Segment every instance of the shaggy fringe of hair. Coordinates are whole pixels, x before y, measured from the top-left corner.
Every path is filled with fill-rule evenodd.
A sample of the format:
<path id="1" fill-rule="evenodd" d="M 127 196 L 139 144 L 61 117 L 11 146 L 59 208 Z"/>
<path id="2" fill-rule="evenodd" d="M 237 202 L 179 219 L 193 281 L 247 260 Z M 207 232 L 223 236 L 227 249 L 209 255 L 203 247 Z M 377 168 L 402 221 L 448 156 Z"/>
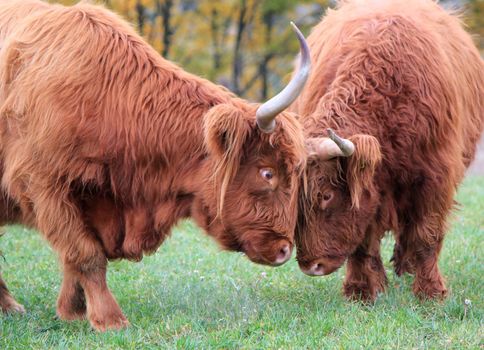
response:
<path id="1" fill-rule="evenodd" d="M 322 131 L 330 127 L 346 137 L 356 134 L 370 134 L 377 138 L 388 166 L 396 165 L 402 168 L 401 174 L 403 183 L 410 181 L 408 170 L 415 170 L 416 165 L 424 167 L 423 171 L 448 179 L 450 192 L 462 178 L 465 170 L 474 157 L 476 145 L 484 125 L 484 64 L 469 35 L 462 29 L 460 18 L 451 16 L 440 8 L 435 1 L 410 0 L 406 1 L 344 0 L 339 5 L 340 10 L 330 10 L 322 22 L 314 28 L 308 39 L 314 68 L 305 90 L 296 102 L 297 112 L 305 117 L 301 119 L 308 135 L 315 137 L 320 136 Z M 358 180 L 356 174 L 358 163 L 362 161 L 357 147 L 349 176 L 354 179 L 353 205 L 358 206 L 358 195 L 369 178 Z M 439 35 L 443 29 L 452 31 L 454 36 L 452 41 Z M 405 98 L 417 98 L 414 106 L 410 103 L 397 105 L 397 101 Z M 379 154 L 370 155 L 370 165 L 378 163 Z M 442 167 L 428 166 L 435 163 Z M 419 9 L 418 14 L 412 9 Z"/>
<path id="2" fill-rule="evenodd" d="M 218 160 L 212 175 L 212 180 L 217 193 L 219 193 L 217 203 L 217 215 L 222 218 L 222 211 L 224 204 L 225 195 L 230 181 L 234 178 L 241 160 L 241 153 L 245 142 L 249 134 L 249 126 L 242 113 L 234 107 L 227 105 L 220 105 L 211 109 L 205 117 L 204 131 L 208 149 Z"/>
<path id="3" fill-rule="evenodd" d="M 80 182 L 79 187 L 92 187 L 111 193 L 118 204 L 129 207 L 154 203 L 180 189 L 203 183 L 205 179 L 189 177 L 213 149 L 218 153 L 207 170 L 218 188 L 218 213 L 222 211 L 226 191 L 238 168 L 249 130 L 256 130 L 254 117 L 257 106 L 238 98 L 226 89 L 184 71 L 172 63 L 163 59 L 136 34 L 133 28 L 114 14 L 100 7 L 80 3 L 71 7 L 52 5 L 36 0 L 13 0 L 0 4 L 0 44 L 0 95 L 3 131 L 8 140 L 2 140 L 1 146 L 7 167 L 3 175 L 3 188 L 9 193 L 25 191 L 27 177 L 44 182 L 35 185 L 52 192 L 37 194 L 37 199 L 48 195 L 62 198 L 62 207 L 71 206 L 66 227 L 75 226 L 78 213 L 70 197 L 70 184 Z M 289 172 L 296 166 L 302 169 L 305 162 L 305 153 L 302 130 L 294 115 L 284 112 L 277 117 L 278 129 L 272 135 L 253 135 L 258 143 L 271 142 L 286 159 Z M 55 224 L 46 223 L 45 231 L 59 231 Z M 207 130 L 213 133 L 207 139 Z M 35 149 L 35 160 L 31 157 Z"/>
<path id="4" fill-rule="evenodd" d="M 374 137 L 369 135 L 355 135 L 349 138 L 355 145 L 356 149 L 354 153 L 349 159 L 349 163 L 346 174 L 346 178 L 351 192 L 352 206 L 357 209 L 360 207 L 360 200 L 363 190 L 367 190 L 372 191 L 373 187 L 373 180 L 377 166 L 381 163 L 382 157 L 378 140 Z"/>
<path id="5" fill-rule="evenodd" d="M 313 68 L 305 90 L 295 103 L 295 109 L 301 116 L 307 137 L 320 137 L 329 126 L 343 137 L 361 134 L 372 135 L 376 138 L 353 139 L 357 150 L 349 159 L 335 161 L 347 167 L 344 173 L 352 203 L 344 203 L 344 209 L 325 223 L 323 212 L 317 210 L 318 201 L 317 192 L 305 194 L 310 204 L 300 201 L 306 215 L 298 226 L 296 241 L 304 243 L 297 249 L 302 261 L 319 257 L 323 254 L 337 255 L 343 251 L 347 256 L 354 252 L 351 247 L 365 243 L 360 240 L 369 236 L 378 241 L 384 231 L 394 231 L 397 248 L 405 249 L 404 260 L 395 261 L 395 267 L 406 264 L 405 257 L 421 254 L 420 261 L 416 261 L 416 282 L 413 289 L 431 297 L 446 291 L 437 266 L 438 256 L 446 230 L 446 219 L 454 205 L 453 196 L 475 154 L 476 146 L 484 126 L 484 62 L 469 34 L 465 32 L 460 18 L 442 9 L 435 0 L 342 0 L 336 10 L 329 10 L 321 23 L 316 26 L 308 38 Z M 306 191 L 331 176 L 336 177 L 332 162 L 326 168 L 310 162 L 305 187 Z M 361 194 L 368 193 L 368 201 L 363 202 Z"/>

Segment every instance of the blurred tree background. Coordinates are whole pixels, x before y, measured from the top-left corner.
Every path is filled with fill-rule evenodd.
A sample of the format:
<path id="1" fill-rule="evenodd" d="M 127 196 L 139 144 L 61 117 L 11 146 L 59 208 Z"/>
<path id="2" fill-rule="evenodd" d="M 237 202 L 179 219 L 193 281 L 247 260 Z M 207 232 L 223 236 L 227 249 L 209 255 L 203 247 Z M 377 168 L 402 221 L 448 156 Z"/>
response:
<path id="1" fill-rule="evenodd" d="M 142 36 L 163 56 L 179 64 L 186 70 L 225 86 L 241 96 L 257 101 L 265 100 L 279 91 L 287 81 L 292 71 L 294 59 L 299 47 L 296 38 L 288 23 L 293 20 L 307 36 L 311 27 L 318 23 L 326 8 L 335 4 L 335 0 L 98 0 L 131 22 Z M 482 51 L 484 44 L 484 0 L 442 0 L 442 4 L 447 7 L 457 6 L 466 9 L 465 19 L 471 32 L 476 33 L 476 40 Z M 72 4 L 77 0 L 50 0 L 57 3 Z"/>

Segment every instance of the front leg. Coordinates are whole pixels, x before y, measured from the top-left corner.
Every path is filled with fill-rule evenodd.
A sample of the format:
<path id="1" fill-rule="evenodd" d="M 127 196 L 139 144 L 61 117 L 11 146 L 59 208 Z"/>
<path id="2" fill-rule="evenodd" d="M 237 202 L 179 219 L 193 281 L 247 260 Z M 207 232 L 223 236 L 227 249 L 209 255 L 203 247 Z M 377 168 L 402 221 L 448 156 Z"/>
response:
<path id="1" fill-rule="evenodd" d="M 87 310 L 86 305 L 85 293 L 79 281 L 73 273 L 68 269 L 64 269 L 64 275 L 61 290 L 57 302 L 57 315 L 62 319 L 67 321 L 85 319 Z"/>
<path id="2" fill-rule="evenodd" d="M 41 189 L 32 187 L 33 199 L 36 211 L 37 226 L 58 253 L 64 268 L 64 280 L 59 299 L 59 316 L 71 319 L 83 314 L 83 298 L 80 290 L 84 290 L 87 317 L 94 329 L 101 331 L 126 327 L 129 324 L 107 286 L 106 277 L 107 260 L 102 246 L 93 233 L 86 229 L 87 225 L 82 220 L 82 216 L 75 204 L 71 202 L 69 195 L 61 190 L 50 192 L 49 187 L 44 185 Z"/>
<path id="3" fill-rule="evenodd" d="M 86 269 L 75 264 L 73 265 L 68 263 L 64 265 L 65 276 L 66 275 L 73 279 L 69 282 L 71 287 L 76 286 L 70 295 L 64 293 L 64 296 L 70 296 L 68 307 L 70 308 L 71 315 L 80 315 L 84 316 L 84 311 L 93 329 L 98 331 L 115 330 L 123 328 L 130 324 L 123 314 L 107 285 L 106 278 L 106 263 L 95 266 L 90 266 L 90 269 Z"/>
<path id="4" fill-rule="evenodd" d="M 413 285 L 413 291 L 416 296 L 422 299 L 442 299 L 446 297 L 447 293 L 447 289 L 445 285 L 445 281 L 440 272 L 438 265 L 438 258 L 442 247 L 446 225 L 445 224 L 445 215 L 429 215 L 424 222 L 408 226 L 405 232 L 407 239 L 412 244 L 407 244 L 407 254 L 413 262 L 415 273 L 415 277 Z"/>
<path id="5" fill-rule="evenodd" d="M 443 242 L 439 242 L 432 246 L 425 246 L 423 242 L 415 253 L 416 257 L 415 258 L 417 263 L 414 283 L 413 284 L 413 291 L 415 295 L 421 299 L 444 299 L 447 295 L 447 289 L 445 285 L 445 281 L 439 270 L 438 263 L 438 256 Z"/>
<path id="6" fill-rule="evenodd" d="M 381 258 L 380 253 L 380 237 L 374 237 L 371 242 L 366 242 L 357 248 L 355 252 L 348 258 L 346 274 L 343 289 L 344 295 L 349 299 L 366 301 L 371 302 L 375 300 L 379 293 L 385 290 L 387 283 L 387 278 Z"/>

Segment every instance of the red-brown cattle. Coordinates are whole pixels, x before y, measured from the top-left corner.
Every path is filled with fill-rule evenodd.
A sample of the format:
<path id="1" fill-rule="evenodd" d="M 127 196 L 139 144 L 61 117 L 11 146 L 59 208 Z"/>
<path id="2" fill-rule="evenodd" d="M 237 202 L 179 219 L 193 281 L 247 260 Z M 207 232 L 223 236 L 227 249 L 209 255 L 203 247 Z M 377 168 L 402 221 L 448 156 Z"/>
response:
<path id="1" fill-rule="evenodd" d="M 302 185 L 306 191 L 300 195 L 299 219 L 296 233 L 297 257 L 301 270 L 310 275 L 324 275 L 332 273 L 347 261 L 344 295 L 373 301 L 385 288 L 387 281 L 380 255 L 380 242 L 386 231 L 392 231 L 396 240 L 393 258 L 395 271 L 399 276 L 406 272 L 415 274 L 413 292 L 423 298 L 444 297 L 446 288 L 437 263 L 446 230 L 447 219 L 453 206 L 456 189 L 474 155 L 478 138 L 482 131 L 484 114 L 484 65 L 478 51 L 456 15 L 446 12 L 436 2 L 428 0 L 358 1 L 341 1 L 336 10 L 330 10 L 321 23 L 316 26 L 308 38 L 314 69 L 305 89 L 295 104 L 295 109 L 301 116 L 311 152 L 308 161 L 306 179 Z M 326 138 L 328 128 L 349 139 L 340 139 L 333 134 Z"/>
<path id="2" fill-rule="evenodd" d="M 226 249 L 244 252 L 253 262 L 279 266 L 289 259 L 293 245 L 296 218 L 299 176 L 306 162 L 303 132 L 294 115 L 284 111 L 295 99 L 305 83 L 309 69 L 309 55 L 304 37 L 298 32 L 302 52 L 301 61 L 305 67 L 280 94 L 261 106 L 251 104 L 234 96 L 225 89 L 190 74 L 162 58 L 134 32 L 128 24 L 104 8 L 85 4 L 67 7 L 36 1 L 3 1 L 0 7 L 0 146 L 2 170 L 3 207 L 2 222 L 20 222 L 38 228 L 59 255 L 63 268 L 63 282 L 57 306 L 57 315 L 66 320 L 87 317 L 96 330 L 116 329 L 127 325 L 127 320 L 106 285 L 107 259 L 124 258 L 139 260 L 145 254 L 156 250 L 179 219 L 190 216 Z M 0 279 L 0 306 L 3 311 L 21 311 L 22 307 L 11 297 L 4 283 Z"/>

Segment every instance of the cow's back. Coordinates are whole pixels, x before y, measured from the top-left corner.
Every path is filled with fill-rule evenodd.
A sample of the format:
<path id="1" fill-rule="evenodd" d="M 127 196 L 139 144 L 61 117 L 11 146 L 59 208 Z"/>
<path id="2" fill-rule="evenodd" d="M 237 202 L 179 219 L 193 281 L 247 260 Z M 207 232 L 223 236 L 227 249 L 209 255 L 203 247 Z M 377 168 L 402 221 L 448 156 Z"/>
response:
<path id="1" fill-rule="evenodd" d="M 5 36 L 0 54 L 0 99 L 1 113 L 0 126 L 1 132 L 0 147 L 4 163 L 8 165 L 5 170 L 3 181 L 11 186 L 18 173 L 27 173 L 32 167 L 42 168 L 53 177 L 63 176 L 70 179 L 83 177 L 85 181 L 93 181 L 100 183 L 105 175 L 101 164 L 108 152 L 123 152 L 126 145 L 126 130 L 135 129 L 131 124 L 136 122 L 131 113 L 126 91 L 148 74 L 143 69 L 153 69 L 148 65 L 140 68 L 137 61 L 156 64 L 149 60 L 156 60 L 156 53 L 144 43 L 130 26 L 115 15 L 101 7 L 84 4 L 68 7 L 35 1 L 21 1 L 4 2 L 0 17 L 5 23 L 0 25 Z M 34 152 L 38 157 L 31 157 Z"/>
<path id="2" fill-rule="evenodd" d="M 47 9 L 49 5 L 41 1 L 35 0 L 5 0 L 0 2 L 0 47 L 5 40 L 22 20 L 24 20 L 31 14 Z"/>
<path id="3" fill-rule="evenodd" d="M 456 97 L 457 101 L 456 108 L 461 121 L 461 129 L 463 161 L 467 168 L 475 156 L 477 144 L 484 127 L 484 63 L 479 53 L 475 48 L 470 35 L 466 33 L 455 17 L 453 21 L 449 21 L 448 25 L 442 24 L 441 39 L 442 37 L 442 45 L 447 53 L 450 61 L 449 63 L 452 79 L 452 83 L 456 89 Z"/>

